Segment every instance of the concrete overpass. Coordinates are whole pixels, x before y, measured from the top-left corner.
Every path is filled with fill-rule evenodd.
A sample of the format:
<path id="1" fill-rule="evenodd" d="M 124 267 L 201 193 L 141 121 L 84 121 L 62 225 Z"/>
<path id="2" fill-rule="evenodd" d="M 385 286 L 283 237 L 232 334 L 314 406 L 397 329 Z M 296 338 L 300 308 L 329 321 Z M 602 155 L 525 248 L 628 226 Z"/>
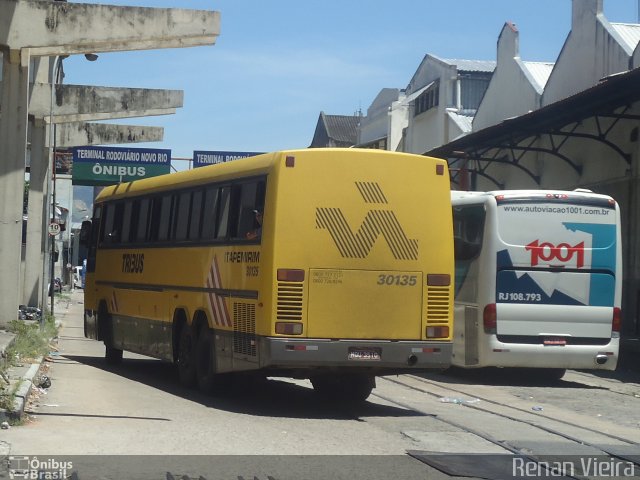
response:
<path id="1" fill-rule="evenodd" d="M 34 57 L 149 49 L 186 47 L 214 44 L 219 32 L 219 13 L 210 11 L 109 6 L 111 5 L 78 4 L 31 0 L 0 0 L 0 49 L 3 54 L 0 130 L 0 227 L 0 261 L 4 265 L 0 272 L 0 283 L 2 290 L 0 297 L 0 327 L 6 326 L 9 321 L 15 318 L 20 299 L 20 286 L 22 282 L 20 270 L 22 211 L 22 194 L 24 177 L 30 98 L 32 94 L 29 88 L 30 69 Z M 32 175 L 37 163 L 43 172 L 47 172 L 50 162 L 32 159 Z M 42 138 L 42 147 L 46 146 L 46 138 Z"/>
<path id="2" fill-rule="evenodd" d="M 19 297 L 24 305 L 42 305 L 46 292 L 48 263 L 45 259 L 48 243 L 43 242 L 42 234 L 50 220 L 51 215 L 46 213 L 49 207 L 47 192 L 50 179 L 45 166 L 49 165 L 49 152 L 52 147 L 63 148 L 86 145 L 120 144 L 163 140 L 163 129 L 159 127 L 140 127 L 124 125 L 87 123 L 88 120 L 116 119 L 171 114 L 183 105 L 183 91 L 170 90 L 70 85 L 54 85 L 50 83 L 34 82 L 31 86 L 29 105 L 29 117 L 31 121 L 31 158 L 27 232 L 22 289 Z M 48 138 L 55 134 L 55 143 Z M 55 128 L 51 129 L 51 124 L 55 124 Z"/>

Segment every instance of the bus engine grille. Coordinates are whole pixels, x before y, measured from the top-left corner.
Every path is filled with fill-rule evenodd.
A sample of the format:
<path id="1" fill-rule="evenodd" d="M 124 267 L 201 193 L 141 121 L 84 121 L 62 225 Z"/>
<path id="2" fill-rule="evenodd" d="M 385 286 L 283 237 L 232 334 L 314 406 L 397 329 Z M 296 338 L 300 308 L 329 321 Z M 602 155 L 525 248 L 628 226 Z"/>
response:
<path id="1" fill-rule="evenodd" d="M 448 323 L 450 315 L 450 287 L 428 287 L 427 294 L 427 324 L 433 324 Z"/>
<path id="2" fill-rule="evenodd" d="M 303 282 L 278 282 L 277 298 L 276 317 L 278 321 L 302 321 L 303 313 Z"/>
<path id="3" fill-rule="evenodd" d="M 233 349 L 234 353 L 242 354 L 252 356 L 256 356 L 256 343 L 255 328 L 256 320 L 255 318 L 256 308 L 255 304 L 237 302 L 233 304 Z"/>

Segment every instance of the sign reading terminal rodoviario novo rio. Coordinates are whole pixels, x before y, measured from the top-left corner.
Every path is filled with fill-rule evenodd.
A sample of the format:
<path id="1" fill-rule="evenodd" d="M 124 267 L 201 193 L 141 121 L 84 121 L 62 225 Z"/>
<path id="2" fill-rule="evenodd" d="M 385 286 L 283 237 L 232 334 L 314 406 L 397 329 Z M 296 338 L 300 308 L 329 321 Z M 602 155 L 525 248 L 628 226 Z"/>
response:
<path id="1" fill-rule="evenodd" d="M 103 186 L 166 174 L 170 172 L 171 162 L 171 149 L 154 149 L 107 147 L 86 146 L 72 148 L 73 158 L 72 184 L 77 185 L 86 185 Z"/>
<path id="2" fill-rule="evenodd" d="M 197 150 L 193 152 L 193 167 L 196 168 L 215 164 L 224 163 L 235 160 L 258 155 L 265 152 L 247 152 L 225 151 L 205 151 Z"/>

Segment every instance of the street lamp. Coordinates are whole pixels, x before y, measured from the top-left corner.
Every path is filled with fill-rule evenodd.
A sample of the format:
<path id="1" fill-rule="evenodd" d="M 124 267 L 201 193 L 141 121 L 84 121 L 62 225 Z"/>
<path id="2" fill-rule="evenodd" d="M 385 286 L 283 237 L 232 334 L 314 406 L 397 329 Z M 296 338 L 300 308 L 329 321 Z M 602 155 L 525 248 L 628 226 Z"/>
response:
<path id="1" fill-rule="evenodd" d="M 53 116 L 54 92 L 57 106 L 61 104 L 61 92 L 58 87 L 64 77 L 62 62 L 66 56 L 57 56 L 52 66 L 51 81 L 50 128 L 50 141 L 52 141 L 52 160 L 51 164 L 52 180 L 51 217 L 51 224 L 55 224 L 56 214 L 56 127 Z M 50 281 L 49 285 L 50 303 L 50 310 L 52 317 L 54 313 L 55 285 L 55 234 L 50 234 L 51 238 L 50 253 Z"/>

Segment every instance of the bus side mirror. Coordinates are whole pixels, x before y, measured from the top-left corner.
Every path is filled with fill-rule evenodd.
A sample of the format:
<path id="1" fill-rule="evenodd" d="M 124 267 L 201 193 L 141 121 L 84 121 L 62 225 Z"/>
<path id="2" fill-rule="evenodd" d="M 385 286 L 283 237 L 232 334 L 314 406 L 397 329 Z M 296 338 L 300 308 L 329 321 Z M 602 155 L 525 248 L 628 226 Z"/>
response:
<path id="1" fill-rule="evenodd" d="M 86 246 L 90 243 L 92 228 L 92 222 L 88 220 L 82 222 L 79 237 L 79 241 L 80 245 Z"/>

